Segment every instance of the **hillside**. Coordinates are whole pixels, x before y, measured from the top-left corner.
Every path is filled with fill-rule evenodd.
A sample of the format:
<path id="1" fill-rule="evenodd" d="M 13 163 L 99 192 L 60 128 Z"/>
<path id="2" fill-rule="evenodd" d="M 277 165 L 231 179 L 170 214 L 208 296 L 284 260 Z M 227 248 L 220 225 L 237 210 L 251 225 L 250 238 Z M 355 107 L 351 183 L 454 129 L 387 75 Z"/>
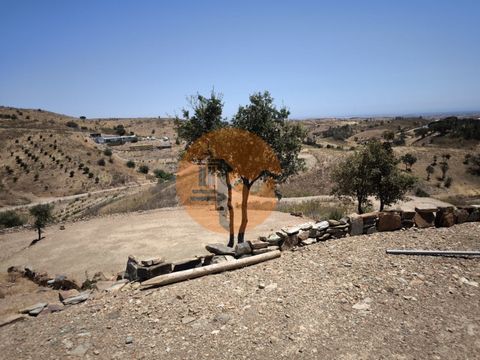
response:
<path id="1" fill-rule="evenodd" d="M 2 165 L 0 169 L 0 206 L 28 204 L 36 201 L 133 185 L 153 180 L 153 176 L 143 174 L 126 166 L 126 161 L 134 160 L 137 170 L 140 165 L 146 165 L 152 170 L 159 169 L 174 173 L 179 148 L 175 143 L 173 120 L 156 118 L 146 119 L 80 119 L 41 110 L 19 109 L 0 107 L 0 161 Z M 145 141 L 115 146 L 96 144 L 89 133 L 98 133 L 115 134 L 114 128 L 120 124 L 126 133 L 134 133 L 141 138 L 149 138 Z M 167 137 L 172 140 L 172 149 L 158 149 L 158 138 Z M 104 153 L 108 147 L 112 151 L 111 156 Z"/>

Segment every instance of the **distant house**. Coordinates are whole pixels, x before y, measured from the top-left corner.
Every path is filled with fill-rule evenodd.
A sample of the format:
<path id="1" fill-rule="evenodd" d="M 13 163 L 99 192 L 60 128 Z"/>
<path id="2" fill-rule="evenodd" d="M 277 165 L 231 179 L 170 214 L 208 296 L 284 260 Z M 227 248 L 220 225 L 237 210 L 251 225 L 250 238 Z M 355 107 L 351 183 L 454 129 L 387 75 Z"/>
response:
<path id="1" fill-rule="evenodd" d="M 138 141 L 138 140 L 137 136 L 133 135 L 120 136 L 118 135 L 103 135 L 95 137 L 94 138 L 95 142 L 96 142 L 100 144 L 109 144 L 113 145 L 122 144 L 129 142 L 134 142 Z"/>
<path id="2" fill-rule="evenodd" d="M 159 145 L 156 146 L 160 149 L 165 149 L 172 148 L 172 145 L 170 141 L 168 140 L 166 140 L 162 139 L 161 141 L 160 139 Z"/>

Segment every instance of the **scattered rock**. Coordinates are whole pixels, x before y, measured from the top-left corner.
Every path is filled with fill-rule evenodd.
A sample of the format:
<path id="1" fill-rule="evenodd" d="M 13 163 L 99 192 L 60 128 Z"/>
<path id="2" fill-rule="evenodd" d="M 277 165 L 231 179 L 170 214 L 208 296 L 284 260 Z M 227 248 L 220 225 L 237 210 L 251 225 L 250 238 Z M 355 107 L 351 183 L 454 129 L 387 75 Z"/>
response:
<path id="1" fill-rule="evenodd" d="M 60 291 L 59 294 L 59 299 L 62 303 L 65 299 L 69 298 L 74 297 L 80 294 L 78 290 L 74 289 L 70 289 L 72 290 L 68 290 Z"/>
<path id="2" fill-rule="evenodd" d="M 279 235 L 275 234 L 272 234 L 267 237 L 267 242 L 271 245 L 275 245 L 279 246 L 282 241 L 282 239 Z"/>
<path id="3" fill-rule="evenodd" d="M 299 232 L 298 237 L 299 241 L 303 241 L 309 238 L 310 236 L 310 231 L 308 230 L 305 231 L 303 230 Z"/>
<path id="4" fill-rule="evenodd" d="M 478 282 L 471 280 L 466 279 L 468 278 L 462 277 L 459 280 L 461 283 L 476 287 L 480 286 L 479 285 Z"/>
<path id="5" fill-rule="evenodd" d="M 358 302 L 351 307 L 356 310 L 369 311 L 370 309 L 370 305 L 372 301 L 372 299 L 367 297 L 361 301 Z"/>
<path id="6" fill-rule="evenodd" d="M 132 344 L 134 340 L 132 336 L 127 336 L 125 340 L 125 344 Z"/>
<path id="7" fill-rule="evenodd" d="M 36 303 L 36 304 L 29 306 L 20 310 L 19 312 L 22 314 L 28 314 L 32 316 L 36 316 L 49 304 L 47 303 Z"/>
<path id="8" fill-rule="evenodd" d="M 89 298 L 90 294 L 90 292 L 89 291 L 85 291 L 75 296 L 67 298 L 62 301 L 64 305 L 74 305 L 85 301 Z"/>
<path id="9" fill-rule="evenodd" d="M 343 224 L 339 221 L 333 219 L 329 219 L 331 220 L 328 220 L 329 225 L 333 227 L 336 226 L 342 225 Z"/>
<path id="10" fill-rule="evenodd" d="M 217 243 L 216 244 L 212 244 L 206 245 L 206 250 L 216 255 L 229 255 L 234 256 L 235 254 L 235 249 L 234 249 L 223 244 Z"/>
<path id="11" fill-rule="evenodd" d="M 225 262 L 230 261 L 235 261 L 235 259 L 233 256 L 229 255 L 215 255 L 212 259 L 212 264 L 216 264 Z"/>
<path id="12" fill-rule="evenodd" d="M 296 226 L 295 227 L 283 228 L 282 227 L 282 231 L 283 231 L 289 236 L 295 235 L 299 233 L 300 229 L 300 227 Z"/>
<path id="13" fill-rule="evenodd" d="M 269 243 L 268 242 L 256 241 L 249 241 L 249 242 L 251 249 L 260 249 L 268 247 Z"/>
<path id="14" fill-rule="evenodd" d="M 156 258 L 151 258 L 143 260 L 140 261 L 141 265 L 147 267 L 160 264 L 164 262 L 164 259 L 160 257 L 154 257 Z"/>
<path id="15" fill-rule="evenodd" d="M 314 238 L 309 238 L 307 239 L 306 239 L 302 241 L 301 240 L 301 244 L 307 246 L 305 245 L 310 245 L 315 243 L 318 241 Z"/>
<path id="16" fill-rule="evenodd" d="M 238 257 L 245 255 L 251 254 L 253 246 L 251 246 L 251 242 L 244 242 L 236 245 L 235 250 L 235 256 Z M 259 244 L 263 244 L 268 247 L 268 243 L 257 241 Z"/>

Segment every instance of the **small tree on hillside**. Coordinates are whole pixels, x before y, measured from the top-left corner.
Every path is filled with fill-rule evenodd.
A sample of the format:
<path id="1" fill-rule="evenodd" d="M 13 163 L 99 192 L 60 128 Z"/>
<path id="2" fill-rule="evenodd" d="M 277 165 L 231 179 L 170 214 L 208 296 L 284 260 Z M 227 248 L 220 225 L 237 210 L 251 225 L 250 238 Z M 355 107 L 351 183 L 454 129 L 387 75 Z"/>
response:
<path id="1" fill-rule="evenodd" d="M 304 168 L 304 161 L 298 157 L 302 146 L 302 141 L 305 137 L 306 133 L 299 123 L 295 123 L 287 121 L 290 112 L 284 107 L 277 109 L 269 92 L 266 91 L 262 93 L 255 93 L 249 97 L 250 103 L 245 106 L 240 106 L 232 121 L 232 126 L 238 129 L 245 130 L 256 135 L 263 140 L 266 144 L 270 146 L 278 160 L 280 167 L 280 174 L 275 174 L 268 170 L 266 165 L 264 169 L 256 169 L 255 172 L 240 174 L 242 185 L 242 218 L 237 239 L 239 243 L 243 242 L 248 221 L 248 199 L 251 188 L 257 180 L 266 181 L 272 180 L 278 183 L 283 182 L 289 177 L 297 173 Z M 237 144 L 240 146 L 248 146 L 248 144 Z"/>
<path id="2" fill-rule="evenodd" d="M 401 161 L 404 163 L 406 168 L 404 169 L 407 171 L 411 171 L 412 166 L 417 162 L 417 158 L 413 155 L 411 153 L 407 153 L 401 157 Z"/>
<path id="3" fill-rule="evenodd" d="M 447 162 L 445 161 L 444 161 L 440 163 L 440 168 L 442 172 L 442 180 L 444 180 L 446 176 L 448 169 L 449 171 L 449 166 Z"/>
<path id="4" fill-rule="evenodd" d="M 148 174 L 149 170 L 149 167 L 146 165 L 141 165 L 138 170 L 139 172 L 144 174 Z"/>
<path id="5" fill-rule="evenodd" d="M 427 176 L 427 181 L 431 181 L 430 180 L 431 175 L 434 173 L 434 167 L 432 165 L 428 165 L 426 168 Z"/>
<path id="6" fill-rule="evenodd" d="M 49 222 L 53 220 L 53 216 L 52 213 L 53 209 L 53 205 L 47 204 L 38 204 L 30 209 L 30 214 L 36 218 L 34 224 L 38 232 L 38 239 L 34 240 L 31 244 L 32 245 L 41 240 L 41 231 Z"/>
<path id="7" fill-rule="evenodd" d="M 387 141 L 393 141 L 395 137 L 395 133 L 392 131 L 388 131 L 388 130 L 383 132 L 382 137 Z"/>
<path id="8" fill-rule="evenodd" d="M 126 162 L 126 166 L 129 168 L 134 168 L 135 166 L 135 162 L 131 160 L 129 160 Z"/>

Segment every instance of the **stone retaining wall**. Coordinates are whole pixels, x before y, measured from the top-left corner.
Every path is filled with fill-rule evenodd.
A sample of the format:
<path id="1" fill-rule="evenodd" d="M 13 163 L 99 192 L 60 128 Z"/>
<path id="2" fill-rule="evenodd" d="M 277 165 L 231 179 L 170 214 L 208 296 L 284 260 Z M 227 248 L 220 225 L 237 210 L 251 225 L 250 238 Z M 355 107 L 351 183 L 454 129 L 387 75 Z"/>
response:
<path id="1" fill-rule="evenodd" d="M 375 212 L 358 215 L 354 214 L 338 220 L 328 220 L 317 222 L 310 222 L 294 227 L 283 228 L 265 237 L 239 244 L 234 248 L 219 244 L 210 244 L 205 247 L 212 254 L 205 256 L 195 257 L 174 263 L 170 263 L 158 258 L 154 259 L 139 261 L 133 257 L 129 257 L 125 277 L 131 281 L 143 281 L 156 276 L 178 271 L 234 260 L 256 255 L 275 250 L 290 250 L 300 246 L 307 246 L 320 241 L 385 231 L 394 231 L 412 227 L 424 228 L 431 227 L 449 227 L 458 223 L 480 221 L 480 205 L 475 206 L 456 207 L 418 207 L 413 211 L 400 211 L 396 210 L 380 212 Z"/>

